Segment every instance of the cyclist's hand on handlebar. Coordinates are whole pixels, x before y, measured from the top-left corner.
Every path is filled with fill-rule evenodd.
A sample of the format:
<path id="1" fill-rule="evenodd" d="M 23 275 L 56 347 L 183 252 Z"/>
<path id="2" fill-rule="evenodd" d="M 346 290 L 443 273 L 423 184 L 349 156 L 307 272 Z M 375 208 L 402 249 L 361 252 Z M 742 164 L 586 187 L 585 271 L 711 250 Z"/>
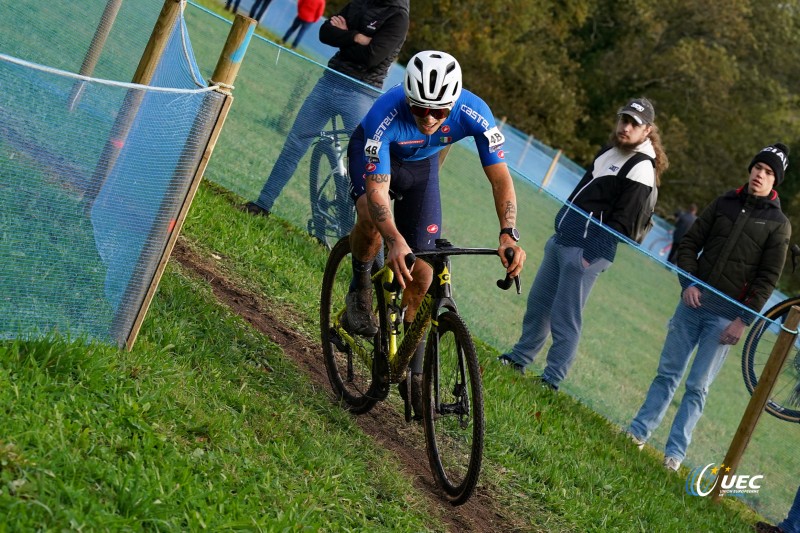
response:
<path id="1" fill-rule="evenodd" d="M 409 264 L 406 259 L 409 254 L 414 257 L 412 251 L 404 239 L 400 238 L 389 246 L 388 254 L 386 259 L 388 264 L 394 273 L 396 279 L 400 286 L 405 289 L 407 283 L 412 281 L 411 269 L 413 261 Z"/>
<path id="2" fill-rule="evenodd" d="M 513 242 L 502 242 L 498 248 L 498 254 L 504 267 L 506 267 L 506 271 L 509 276 L 514 277 L 518 276 L 521 272 L 526 258 L 526 254 L 524 250 Z M 512 249 L 514 253 L 513 259 L 510 263 L 506 257 L 505 253 L 506 249 Z"/>

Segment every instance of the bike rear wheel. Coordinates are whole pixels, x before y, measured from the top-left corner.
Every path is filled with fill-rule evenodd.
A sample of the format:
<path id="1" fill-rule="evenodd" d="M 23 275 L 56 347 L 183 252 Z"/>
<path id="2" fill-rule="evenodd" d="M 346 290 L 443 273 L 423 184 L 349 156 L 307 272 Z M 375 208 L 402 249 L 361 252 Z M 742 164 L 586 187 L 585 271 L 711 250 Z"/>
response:
<path id="1" fill-rule="evenodd" d="M 742 354 L 742 371 L 746 387 L 751 396 L 755 389 L 759 378 L 778 338 L 779 326 L 773 325 L 771 321 L 783 324 L 792 306 L 800 304 L 800 297 L 794 297 L 779 303 L 768 310 L 764 315 L 768 320 L 760 318 L 753 324 L 744 344 Z M 766 411 L 779 419 L 791 422 L 800 422 L 800 349 L 796 340 L 778 377 L 766 407 Z"/>
<path id="2" fill-rule="evenodd" d="M 425 432 L 427 453 L 432 471 L 437 483 L 444 491 L 448 500 L 454 505 L 460 505 L 468 500 L 476 487 L 481 468 L 484 438 L 484 411 L 480 368 L 471 336 L 464 322 L 455 312 L 447 311 L 438 317 L 438 325 L 431 327 L 424 363 L 423 404 L 423 421 Z"/>
<path id="3" fill-rule="evenodd" d="M 349 184 L 349 177 L 338 172 L 337 158 L 331 143 L 320 141 L 315 146 L 311 155 L 309 189 L 312 218 L 309 222 L 309 232 L 330 249 L 334 246 L 338 239 L 348 234 L 352 228 L 355 218 L 355 209 L 348 192 Z"/>
<path id="4" fill-rule="evenodd" d="M 345 308 L 345 299 L 349 288 L 352 272 L 349 238 L 344 237 L 335 244 L 328 258 L 324 272 L 321 295 L 320 312 L 321 339 L 325 365 L 329 380 L 336 397 L 346 409 L 356 414 L 364 413 L 370 410 L 380 398 L 376 391 L 373 369 L 380 345 L 381 331 L 372 339 L 351 336 L 341 328 L 340 320 Z"/>

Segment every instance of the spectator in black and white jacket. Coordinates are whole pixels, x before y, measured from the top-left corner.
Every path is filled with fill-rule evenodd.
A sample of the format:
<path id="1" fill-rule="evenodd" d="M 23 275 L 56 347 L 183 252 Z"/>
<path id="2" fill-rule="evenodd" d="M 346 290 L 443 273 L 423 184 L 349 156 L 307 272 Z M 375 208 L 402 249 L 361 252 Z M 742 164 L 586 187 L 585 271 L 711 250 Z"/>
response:
<path id="1" fill-rule="evenodd" d="M 653 188 L 659 184 L 660 176 L 668 166 L 668 160 L 663 148 L 655 121 L 655 110 L 647 98 L 635 98 L 618 110 L 616 125 L 611 135 L 608 146 L 601 150 L 556 217 L 555 234 L 545 245 L 545 253 L 530 291 L 527 309 L 523 320 L 521 337 L 509 352 L 500 356 L 499 360 L 522 372 L 534 359 L 544 345 L 548 335 L 552 335 L 553 343 L 547 354 L 547 365 L 541 377 L 542 383 L 555 390 L 566 376 L 575 359 L 582 326 L 582 313 L 590 292 L 599 275 L 611 265 L 615 257 L 618 240 L 607 228 L 629 237 L 633 236 L 637 220 L 645 209 Z"/>

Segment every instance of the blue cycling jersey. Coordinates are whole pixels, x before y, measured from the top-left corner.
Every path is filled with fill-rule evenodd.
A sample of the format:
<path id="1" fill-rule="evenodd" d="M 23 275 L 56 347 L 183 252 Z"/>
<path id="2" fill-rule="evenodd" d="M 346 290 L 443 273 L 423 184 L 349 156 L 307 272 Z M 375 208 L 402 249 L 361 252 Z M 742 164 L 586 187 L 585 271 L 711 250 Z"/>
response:
<path id="1" fill-rule="evenodd" d="M 364 169 L 366 175 L 391 173 L 391 159 L 406 161 L 419 161 L 433 156 L 445 147 L 469 136 L 474 138 L 482 165 L 487 166 L 504 162 L 504 152 L 502 148 L 504 137 L 497 127 L 493 116 L 488 106 L 481 98 L 467 90 L 463 90 L 447 118 L 436 133 L 430 136 L 421 133 L 417 127 L 406 98 L 402 85 L 397 85 L 378 98 L 361 122 L 364 134 Z"/>

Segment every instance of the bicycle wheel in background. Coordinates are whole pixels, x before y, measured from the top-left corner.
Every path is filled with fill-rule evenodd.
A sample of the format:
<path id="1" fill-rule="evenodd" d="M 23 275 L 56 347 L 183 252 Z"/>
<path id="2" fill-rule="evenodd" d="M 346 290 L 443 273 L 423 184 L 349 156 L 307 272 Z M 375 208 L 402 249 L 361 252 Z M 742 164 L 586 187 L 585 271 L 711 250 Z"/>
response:
<path id="1" fill-rule="evenodd" d="M 353 227 L 355 216 L 355 210 L 348 193 L 349 181 L 348 176 L 339 174 L 336 155 L 330 141 L 320 141 L 315 146 L 311 155 L 309 189 L 312 218 L 309 222 L 308 232 L 329 248 L 332 248 L 338 239 L 348 234 Z"/>
<path id="2" fill-rule="evenodd" d="M 345 308 L 345 299 L 349 288 L 352 272 L 349 238 L 342 238 L 334 246 L 327 260 L 322 285 L 320 311 L 321 340 L 326 370 L 335 395 L 350 412 L 358 414 L 368 412 L 379 399 L 374 392 L 373 377 L 373 363 L 376 344 L 380 338 L 380 332 L 372 339 L 355 337 L 353 343 L 355 348 L 344 341 L 338 322 Z"/>
<path id="3" fill-rule="evenodd" d="M 427 452 L 431 468 L 438 485 L 443 489 L 449 501 L 456 506 L 462 504 L 470 498 L 478 481 L 482 460 L 484 436 L 484 413 L 480 370 L 472 338 L 463 321 L 455 312 L 447 311 L 438 317 L 438 326 L 432 326 L 424 360 L 423 418 Z"/>
<path id="4" fill-rule="evenodd" d="M 783 324 L 792 305 L 800 305 L 800 297 L 794 297 L 779 303 L 768 310 L 764 315 L 768 320 L 760 318 L 753 324 L 744 344 L 742 354 L 742 372 L 747 390 L 752 395 L 759 378 L 778 338 L 779 324 Z M 779 419 L 792 422 L 800 422 L 800 349 L 796 341 L 779 375 L 765 410 Z M 777 325 L 771 322 L 777 320 Z"/>

